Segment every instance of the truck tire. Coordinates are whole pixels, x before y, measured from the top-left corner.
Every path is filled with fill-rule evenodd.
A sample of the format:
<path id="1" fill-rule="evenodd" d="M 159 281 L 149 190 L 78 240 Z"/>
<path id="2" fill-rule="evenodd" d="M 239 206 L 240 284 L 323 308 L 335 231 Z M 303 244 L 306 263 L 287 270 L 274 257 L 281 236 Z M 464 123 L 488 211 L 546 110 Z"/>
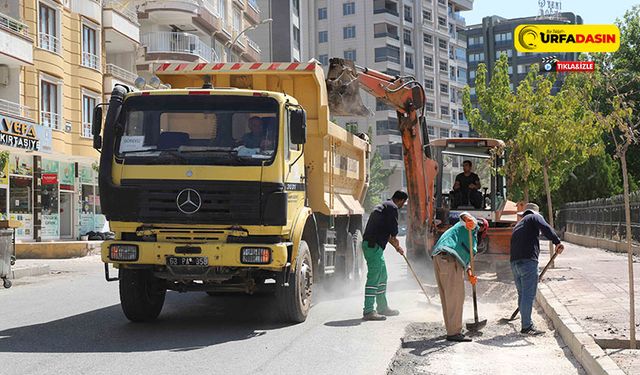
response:
<path id="1" fill-rule="evenodd" d="M 166 290 L 159 279 L 155 278 L 150 270 L 137 270 L 121 268 L 119 272 L 119 287 L 121 306 L 126 317 L 133 322 L 148 322 L 156 319 L 161 311 L 165 300 Z"/>
<path id="2" fill-rule="evenodd" d="M 296 262 L 295 272 L 290 275 L 288 286 L 280 284 L 276 289 L 276 298 L 280 311 L 282 319 L 287 322 L 296 323 L 300 323 L 305 321 L 311 306 L 313 278 L 313 265 L 309 248 L 305 240 L 301 240 L 299 246 Z"/>

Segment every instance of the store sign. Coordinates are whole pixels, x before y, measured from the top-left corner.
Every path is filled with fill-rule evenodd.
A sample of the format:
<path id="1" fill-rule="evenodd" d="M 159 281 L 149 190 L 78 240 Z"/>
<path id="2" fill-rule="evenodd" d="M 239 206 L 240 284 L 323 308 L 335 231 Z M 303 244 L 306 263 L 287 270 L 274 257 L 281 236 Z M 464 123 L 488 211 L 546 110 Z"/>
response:
<path id="1" fill-rule="evenodd" d="M 45 173 L 43 174 L 42 175 L 42 184 L 45 185 L 54 185 L 58 184 L 58 178 L 57 174 L 51 173 Z"/>
<path id="2" fill-rule="evenodd" d="M 32 151 L 39 151 L 49 153 L 52 151 L 52 129 L 37 125 L 29 121 L 17 119 L 0 114 L 0 145 L 12 147 Z"/>

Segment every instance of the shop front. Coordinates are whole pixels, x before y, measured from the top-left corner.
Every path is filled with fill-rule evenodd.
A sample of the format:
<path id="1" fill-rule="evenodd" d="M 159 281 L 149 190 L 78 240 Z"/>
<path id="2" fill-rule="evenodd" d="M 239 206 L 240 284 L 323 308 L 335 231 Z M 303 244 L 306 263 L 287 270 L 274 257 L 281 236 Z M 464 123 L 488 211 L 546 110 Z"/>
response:
<path id="1" fill-rule="evenodd" d="M 3 219 L 7 218 L 21 222 L 21 226 L 16 231 L 16 238 L 21 241 L 39 241 L 76 240 L 93 231 L 101 232 L 108 230 L 108 225 L 100 210 L 95 166 L 90 159 L 58 154 L 52 148 L 52 130 L 23 119 L 10 117 L 0 113 L 0 215 Z"/>

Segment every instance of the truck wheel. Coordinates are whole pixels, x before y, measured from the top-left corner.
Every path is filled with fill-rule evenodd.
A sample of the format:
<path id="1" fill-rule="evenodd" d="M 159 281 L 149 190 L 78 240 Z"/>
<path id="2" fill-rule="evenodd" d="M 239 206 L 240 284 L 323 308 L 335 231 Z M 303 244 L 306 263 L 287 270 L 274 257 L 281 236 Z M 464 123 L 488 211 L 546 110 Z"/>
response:
<path id="1" fill-rule="evenodd" d="M 354 252 L 355 259 L 354 266 L 354 281 L 359 282 L 365 278 L 367 270 L 362 248 L 362 244 L 363 240 L 362 232 L 358 228 L 353 236 Z"/>
<path id="2" fill-rule="evenodd" d="M 166 290 L 162 284 L 160 279 L 155 278 L 150 270 L 136 270 L 121 268 L 119 272 L 119 287 L 121 306 L 126 317 L 133 322 L 144 322 L 151 321 L 157 318 L 161 311 L 165 300 Z"/>
<path id="3" fill-rule="evenodd" d="M 294 323 L 300 323 L 305 321 L 311 306 L 313 278 L 313 266 L 309 248 L 305 240 L 301 240 L 299 246 L 298 257 L 297 255 L 295 272 L 290 275 L 288 286 L 279 285 L 276 290 L 276 298 L 283 320 Z"/>

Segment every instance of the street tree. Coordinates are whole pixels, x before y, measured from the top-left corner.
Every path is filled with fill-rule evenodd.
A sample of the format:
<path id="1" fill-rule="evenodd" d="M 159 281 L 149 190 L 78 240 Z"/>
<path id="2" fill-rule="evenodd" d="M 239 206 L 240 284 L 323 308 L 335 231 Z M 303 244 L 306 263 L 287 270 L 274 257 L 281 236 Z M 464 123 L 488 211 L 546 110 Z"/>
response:
<path id="1" fill-rule="evenodd" d="M 388 184 L 388 178 L 393 174 L 394 170 L 384 169 L 383 161 L 380 154 L 376 151 L 373 151 L 370 162 L 370 170 L 369 177 L 370 175 L 369 185 L 364 202 L 364 207 L 367 212 L 371 212 L 375 206 L 383 201 L 384 197 L 382 196 L 382 192 L 386 191 Z"/>

